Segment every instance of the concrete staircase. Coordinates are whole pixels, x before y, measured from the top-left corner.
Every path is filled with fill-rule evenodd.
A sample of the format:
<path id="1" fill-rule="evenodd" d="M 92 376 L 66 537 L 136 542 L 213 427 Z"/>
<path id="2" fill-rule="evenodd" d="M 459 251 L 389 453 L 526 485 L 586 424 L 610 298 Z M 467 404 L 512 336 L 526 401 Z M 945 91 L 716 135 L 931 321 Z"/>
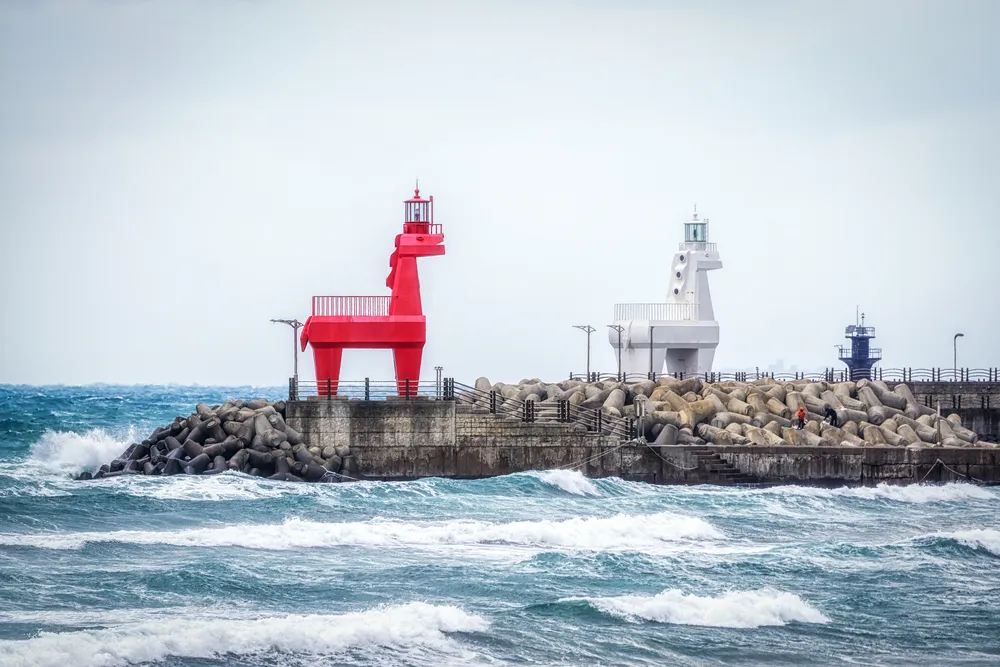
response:
<path id="1" fill-rule="evenodd" d="M 735 485 L 754 488 L 773 486 L 772 483 L 763 482 L 755 476 L 744 473 L 737 467 L 728 462 L 708 447 L 689 448 L 698 462 L 699 467 L 708 472 L 709 478 L 715 478 L 720 485 Z"/>

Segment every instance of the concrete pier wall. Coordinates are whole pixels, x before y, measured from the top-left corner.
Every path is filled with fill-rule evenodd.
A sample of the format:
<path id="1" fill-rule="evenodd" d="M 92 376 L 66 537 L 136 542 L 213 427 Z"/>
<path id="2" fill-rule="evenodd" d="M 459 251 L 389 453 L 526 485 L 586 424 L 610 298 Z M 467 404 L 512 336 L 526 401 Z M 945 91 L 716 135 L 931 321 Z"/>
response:
<path id="1" fill-rule="evenodd" d="M 963 425 L 979 434 L 982 440 L 990 442 L 1000 442 L 1000 383 L 992 382 L 914 382 L 908 383 L 916 399 L 927 406 L 940 409 L 943 416 L 953 412 L 962 418 Z M 889 385 L 894 387 L 896 382 Z"/>
<path id="2" fill-rule="evenodd" d="M 582 431 L 579 426 L 559 423 L 528 423 L 444 401 L 419 400 L 393 401 L 309 400 L 286 404 L 287 421 L 312 445 L 350 446 L 363 478 L 383 480 L 407 480 L 425 477 L 480 478 L 534 470 L 573 468 L 590 477 L 614 477 L 651 483 L 690 484 L 754 482 L 823 485 L 951 481 L 968 477 L 1000 483 L 1000 448 L 901 448 L 713 446 L 709 447 L 651 447 Z"/>
<path id="3" fill-rule="evenodd" d="M 852 448 L 846 447 L 714 447 L 713 451 L 745 473 L 770 481 L 819 484 L 854 483 L 874 484 L 879 482 L 906 483 L 953 481 L 960 478 L 1000 483 L 1000 450 L 993 448 L 951 448 L 941 447 L 914 449 L 891 447 Z"/>

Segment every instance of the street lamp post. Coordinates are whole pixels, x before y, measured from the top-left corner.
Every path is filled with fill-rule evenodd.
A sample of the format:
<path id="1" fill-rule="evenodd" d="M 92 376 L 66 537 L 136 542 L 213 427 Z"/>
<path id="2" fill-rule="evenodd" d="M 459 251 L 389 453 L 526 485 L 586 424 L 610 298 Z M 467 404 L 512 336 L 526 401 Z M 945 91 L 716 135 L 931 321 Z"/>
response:
<path id="1" fill-rule="evenodd" d="M 622 382 L 621 373 L 621 364 L 622 342 L 622 334 L 624 329 L 623 325 L 613 324 L 607 326 L 612 329 L 616 330 L 618 333 L 617 362 L 618 366 L 617 371 L 617 380 Z"/>
<path id="2" fill-rule="evenodd" d="M 298 348 L 298 329 L 304 325 L 296 319 L 289 320 L 287 319 L 271 319 L 271 323 L 283 323 L 293 328 L 293 347 L 294 369 L 293 375 L 296 385 L 298 384 L 298 372 L 297 368 Z"/>
<path id="3" fill-rule="evenodd" d="M 654 326 L 650 324 L 649 329 L 649 379 L 655 380 L 653 368 L 653 334 Z"/>
<path id="4" fill-rule="evenodd" d="M 591 335 L 596 329 L 589 325 L 573 325 L 573 327 L 584 331 L 587 335 L 587 362 L 586 366 L 587 382 L 590 382 L 590 339 Z"/>
<path id="5" fill-rule="evenodd" d="M 960 337 L 964 337 L 964 333 L 955 333 L 953 340 L 953 378 L 957 379 L 957 339 Z"/>

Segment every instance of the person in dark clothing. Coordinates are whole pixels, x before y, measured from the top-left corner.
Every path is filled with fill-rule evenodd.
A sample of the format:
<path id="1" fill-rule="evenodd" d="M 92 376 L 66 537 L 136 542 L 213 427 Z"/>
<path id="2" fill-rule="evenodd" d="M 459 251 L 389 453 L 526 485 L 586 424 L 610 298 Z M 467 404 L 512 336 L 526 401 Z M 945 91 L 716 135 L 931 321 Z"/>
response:
<path id="1" fill-rule="evenodd" d="M 825 412 L 825 416 L 829 421 L 830 425 L 835 427 L 839 426 L 839 422 L 837 414 L 835 410 L 831 407 L 827 405 Z"/>

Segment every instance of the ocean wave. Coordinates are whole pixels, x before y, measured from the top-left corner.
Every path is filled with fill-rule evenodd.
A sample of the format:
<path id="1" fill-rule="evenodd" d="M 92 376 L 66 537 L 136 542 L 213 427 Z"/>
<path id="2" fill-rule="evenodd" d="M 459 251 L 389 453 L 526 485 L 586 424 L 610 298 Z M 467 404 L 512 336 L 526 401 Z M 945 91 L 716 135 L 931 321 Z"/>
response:
<path id="1" fill-rule="evenodd" d="M 228 470 L 218 475 L 206 476 L 177 475 L 168 477 L 133 475 L 105 480 L 97 480 L 86 483 L 95 486 L 104 485 L 131 496 L 173 501 L 207 501 L 262 500 L 292 496 L 314 496 L 328 489 L 329 485 L 293 484 L 263 479 Z"/>
<path id="2" fill-rule="evenodd" d="M 907 503 L 953 502 L 968 500 L 999 500 L 1000 495 L 990 489 L 965 483 L 951 483 L 940 485 L 925 484 L 903 485 L 891 485 L 882 483 L 874 487 L 855 487 L 821 488 L 798 486 L 781 486 L 749 492 L 769 495 L 826 498 L 854 498 L 868 500 L 876 499 Z"/>
<path id="3" fill-rule="evenodd" d="M 44 485 L 32 484 L 24 485 L 8 486 L 4 488 L 0 488 L 0 498 L 37 497 L 53 497 L 68 496 L 72 495 L 70 492 Z M 6 471 L 3 466 L 0 466 L 0 475 L 5 475 Z"/>
<path id="4" fill-rule="evenodd" d="M 671 589 L 652 596 L 631 595 L 612 597 L 584 598 L 563 598 L 560 602 L 585 601 L 601 612 L 634 622 L 639 619 L 671 624 L 735 628 L 754 628 L 762 626 L 780 626 L 791 622 L 826 623 L 830 620 L 817 609 L 794 594 L 767 589 L 729 592 L 717 597 L 705 597 L 684 593 L 677 589 Z"/>
<path id="5" fill-rule="evenodd" d="M 33 444 L 27 458 L 0 461 L 0 498 L 70 496 L 76 487 L 70 477 L 84 470 L 95 470 L 103 464 L 111 461 L 136 440 L 136 429 L 130 426 L 122 439 L 102 429 L 93 429 L 83 433 L 48 430 Z"/>
<path id="6" fill-rule="evenodd" d="M 453 606 L 413 602 L 360 612 L 337 615 L 291 615 L 242 620 L 227 618 L 204 619 L 172 618 L 92 630 L 53 633 L 45 632 L 26 640 L 0 640 L 0 663 L 14 667 L 111 667 L 159 661 L 169 657 L 224 658 L 227 654 L 244 656 L 271 653 L 319 656 L 328 656 L 352 648 L 388 647 L 394 650 L 419 647 L 454 653 L 462 649 L 448 634 L 485 631 L 488 627 L 486 619 Z"/>
<path id="7" fill-rule="evenodd" d="M 715 527 L 700 518 L 666 513 L 648 515 L 620 515 L 609 517 L 491 523 L 469 520 L 414 522 L 379 520 L 361 522 L 325 523 L 293 518 L 280 524 L 245 524 L 167 531 L 47 532 L 0 534 L 0 544 L 51 549 L 78 549 L 90 543 L 158 544 L 187 547 L 237 547 L 268 550 L 280 550 L 361 545 L 372 546 L 438 547 L 449 545 L 508 545 L 528 547 L 592 550 L 654 550 L 666 544 L 692 540 L 716 540 L 724 537 Z"/>
<path id="8" fill-rule="evenodd" d="M 111 461 L 126 449 L 128 445 L 138 439 L 138 435 L 134 427 L 129 427 L 123 438 L 116 437 L 103 429 L 92 429 L 83 434 L 63 431 L 45 431 L 37 442 L 32 446 L 31 453 L 22 469 L 29 474 L 41 472 L 59 474 L 63 476 L 87 470 L 95 470 L 102 465 Z"/>
<path id="9" fill-rule="evenodd" d="M 928 537 L 932 539 L 942 539 L 951 541 L 972 549 L 983 549 L 996 556 L 1000 556 L 1000 530 L 992 529 L 968 529 L 959 531 L 934 533 Z"/>
<path id="10" fill-rule="evenodd" d="M 600 492 L 593 482 L 578 471 L 559 470 L 534 471 L 523 474 L 536 478 L 544 483 L 558 488 L 570 494 L 581 496 L 599 496 Z"/>

